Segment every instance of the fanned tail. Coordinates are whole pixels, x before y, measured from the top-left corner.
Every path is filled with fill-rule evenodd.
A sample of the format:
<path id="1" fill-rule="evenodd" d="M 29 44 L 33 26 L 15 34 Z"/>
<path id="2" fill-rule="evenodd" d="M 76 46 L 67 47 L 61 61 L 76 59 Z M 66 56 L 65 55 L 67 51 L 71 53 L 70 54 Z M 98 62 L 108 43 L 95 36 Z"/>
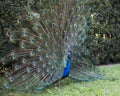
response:
<path id="1" fill-rule="evenodd" d="M 43 89 L 44 87 L 49 85 L 54 82 L 63 77 L 64 69 L 66 67 L 67 61 L 67 56 L 69 51 L 73 52 L 73 57 L 71 57 L 71 63 L 72 61 L 70 76 L 71 76 L 79 80 L 84 79 L 91 79 L 96 76 L 95 68 L 94 65 L 91 65 L 87 63 L 82 63 L 84 64 L 79 63 L 79 53 L 79 49 L 81 49 L 81 46 L 79 46 L 80 42 L 85 41 L 79 38 L 81 38 L 81 33 L 86 32 L 88 28 L 87 20 L 90 19 L 90 11 L 91 9 L 86 6 L 85 8 L 85 2 L 89 2 L 88 1 L 80 0 L 44 0 L 36 1 L 31 0 L 27 2 L 27 6 L 24 7 L 23 13 L 19 16 L 18 15 L 18 19 L 16 23 L 16 29 L 5 28 L 4 31 L 6 35 L 9 39 L 9 42 L 18 44 L 20 46 L 18 48 L 14 48 L 11 52 L 1 59 L 0 62 L 4 65 L 9 64 L 7 63 L 12 62 L 12 68 L 10 72 L 6 73 L 6 78 L 7 76 L 8 83 L 5 84 L 6 88 L 11 89 L 18 91 L 33 91 Z M 82 61 L 85 62 L 85 60 Z"/>

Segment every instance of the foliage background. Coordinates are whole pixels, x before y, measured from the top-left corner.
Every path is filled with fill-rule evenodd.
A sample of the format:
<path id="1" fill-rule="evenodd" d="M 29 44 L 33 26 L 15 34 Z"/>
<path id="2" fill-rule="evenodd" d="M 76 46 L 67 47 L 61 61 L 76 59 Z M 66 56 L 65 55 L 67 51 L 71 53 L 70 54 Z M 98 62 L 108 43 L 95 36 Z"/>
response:
<path id="1" fill-rule="evenodd" d="M 92 13 L 94 20 L 93 26 L 90 28 L 88 33 L 87 34 L 86 45 L 88 49 L 89 49 L 91 53 L 94 53 L 95 57 L 99 62 L 99 64 L 107 64 L 120 62 L 120 30 L 120 11 L 119 13 L 120 6 L 120 2 L 117 0 L 95 0 L 91 2 L 91 7 L 95 7 L 91 9 L 93 13 Z"/>

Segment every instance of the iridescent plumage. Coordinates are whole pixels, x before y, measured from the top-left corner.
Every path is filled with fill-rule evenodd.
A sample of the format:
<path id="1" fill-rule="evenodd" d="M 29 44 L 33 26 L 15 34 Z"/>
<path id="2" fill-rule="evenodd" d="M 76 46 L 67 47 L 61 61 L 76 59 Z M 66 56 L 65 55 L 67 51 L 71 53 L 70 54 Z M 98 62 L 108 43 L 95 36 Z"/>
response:
<path id="1" fill-rule="evenodd" d="M 88 2 L 88 0 L 84 1 L 85 0 L 38 0 L 30 0 L 24 8 L 23 13 L 19 16 L 16 24 L 16 28 L 15 30 L 7 29 L 4 30 L 11 43 L 16 43 L 16 41 L 19 45 L 19 48 L 14 48 L 16 49 L 11 50 L 11 52 L 1 59 L 2 64 L 6 64 L 12 61 L 14 61 L 13 66 L 13 70 L 12 68 L 11 72 L 6 73 L 6 75 L 8 79 L 8 83 L 5 84 L 6 88 L 11 89 L 13 89 L 19 91 L 34 91 L 37 89 L 41 89 L 51 84 L 65 76 L 65 78 L 68 74 L 67 75 L 63 75 L 65 71 L 63 70 L 66 68 L 66 64 L 71 64 L 71 65 L 68 71 L 70 77 L 80 80 L 88 80 L 97 79 L 100 75 L 98 71 L 96 71 L 94 64 L 85 63 L 84 59 L 84 63 L 79 63 L 81 59 L 80 60 L 81 56 L 80 49 L 81 51 L 82 34 L 83 34 L 87 31 L 88 27 L 87 22 L 88 17 L 90 17 L 90 9 L 84 4 Z M 69 52 L 73 52 L 71 58 L 69 58 Z"/>

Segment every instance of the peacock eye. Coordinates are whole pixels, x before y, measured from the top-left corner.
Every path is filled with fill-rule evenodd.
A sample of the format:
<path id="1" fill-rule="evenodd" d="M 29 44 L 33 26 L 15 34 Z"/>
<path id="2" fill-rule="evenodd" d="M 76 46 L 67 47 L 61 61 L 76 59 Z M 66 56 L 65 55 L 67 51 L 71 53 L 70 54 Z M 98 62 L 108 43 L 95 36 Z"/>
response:
<path id="1" fill-rule="evenodd" d="M 21 48 L 25 48 L 25 43 L 23 41 L 21 44 Z"/>
<path id="2" fill-rule="evenodd" d="M 45 46 L 48 47 L 48 42 L 47 43 L 46 41 Z"/>
<path id="3" fill-rule="evenodd" d="M 45 22 L 47 25 L 49 21 L 47 20 Z"/>
<path id="4" fill-rule="evenodd" d="M 11 32 L 6 33 L 9 35 L 11 35 Z"/>
<path id="5" fill-rule="evenodd" d="M 46 35 L 49 37 L 51 37 L 51 34 L 49 33 Z"/>
<path id="6" fill-rule="evenodd" d="M 14 58 L 12 59 L 16 59 L 16 55 L 14 53 L 12 57 Z"/>
<path id="7" fill-rule="evenodd" d="M 12 78 L 11 76 L 9 79 L 10 82 L 13 82 L 14 80 L 13 76 Z"/>
<path id="8" fill-rule="evenodd" d="M 77 24 L 74 24 L 74 28 L 76 29 L 77 28 Z"/>
<path id="9" fill-rule="evenodd" d="M 28 33 L 27 32 L 23 32 L 23 35 L 24 37 L 28 35 Z"/>
<path id="10" fill-rule="evenodd" d="M 32 50 L 30 53 L 30 56 L 34 56 L 35 54 L 34 50 L 33 52 Z"/>
<path id="11" fill-rule="evenodd" d="M 42 61 L 43 59 L 42 55 L 41 57 L 40 55 L 39 60 Z"/>
<path id="12" fill-rule="evenodd" d="M 46 58 L 50 57 L 48 56 L 50 55 L 46 54 Z"/>
<path id="13" fill-rule="evenodd" d="M 23 62 L 25 64 L 27 61 L 24 57 L 22 60 L 22 64 Z"/>
<path id="14" fill-rule="evenodd" d="M 38 74 L 41 70 L 41 68 L 37 68 L 37 69 Z"/>
<path id="15" fill-rule="evenodd" d="M 38 76 L 37 75 L 35 72 L 33 75 L 34 78 Z"/>
<path id="16" fill-rule="evenodd" d="M 34 39 L 31 39 L 31 42 L 32 44 L 36 42 L 35 41 Z"/>
<path id="17" fill-rule="evenodd" d="M 11 37 L 11 39 L 14 39 L 14 37 Z"/>
<path id="18" fill-rule="evenodd" d="M 47 12 L 45 8 L 43 11 L 43 15 L 44 14 Z"/>
<path id="19" fill-rule="evenodd" d="M 37 25 L 35 25 L 34 28 L 37 29 L 40 27 Z"/>
<path id="20" fill-rule="evenodd" d="M 52 46 L 55 47 L 55 43 L 52 43 Z"/>
<path id="21" fill-rule="evenodd" d="M 52 23 L 52 27 L 56 26 L 54 25 L 56 24 Z"/>
<path id="22" fill-rule="evenodd" d="M 32 14 L 29 14 L 30 17 L 32 17 Z"/>
<path id="23" fill-rule="evenodd" d="M 6 83 L 5 86 L 6 88 L 10 89 L 11 87 L 9 83 Z"/>
<path id="24" fill-rule="evenodd" d="M 50 72 L 50 69 L 48 67 L 47 72 Z"/>
<path id="25" fill-rule="evenodd" d="M 44 64 L 43 62 L 43 68 L 47 67 L 46 66 L 45 62 Z"/>
<path id="26" fill-rule="evenodd" d="M 79 14 L 77 17 L 79 21 L 81 17 L 80 16 Z"/>
<path id="27" fill-rule="evenodd" d="M 7 77 L 9 77 L 10 73 L 8 72 L 6 72 L 5 75 Z"/>
<path id="28" fill-rule="evenodd" d="M 31 69 L 28 67 L 27 66 L 26 71 L 29 73 Z"/>
<path id="29" fill-rule="evenodd" d="M 19 23 L 23 20 L 20 19 L 18 19 L 17 22 Z"/>
<path id="30" fill-rule="evenodd" d="M 45 72 L 42 72 L 42 76 L 44 77 L 45 76 Z"/>
<path id="31" fill-rule="evenodd" d="M 41 51 L 42 49 L 43 48 L 39 47 L 38 46 L 37 51 Z"/>
<path id="32" fill-rule="evenodd" d="M 22 78 L 24 80 L 28 77 L 25 75 L 23 75 Z"/>
<path id="33" fill-rule="evenodd" d="M 51 62 L 48 62 L 48 65 L 51 65 Z"/>
<path id="34" fill-rule="evenodd" d="M 63 25 L 61 23 L 60 28 L 61 29 L 63 29 Z"/>
<path id="35" fill-rule="evenodd" d="M 10 41 L 14 41 L 15 38 L 12 36 L 10 37 Z"/>
<path id="36" fill-rule="evenodd" d="M 32 65 L 35 66 L 37 65 L 37 62 L 35 61 L 33 61 Z"/>
<path id="37" fill-rule="evenodd" d="M 43 2 L 43 0 L 40 0 L 41 5 Z"/>
<path id="38" fill-rule="evenodd" d="M 41 39 L 43 39 L 43 34 L 40 34 L 39 37 Z"/>
<path id="39" fill-rule="evenodd" d="M 18 70 L 19 68 L 19 66 L 17 65 L 15 65 L 15 70 Z"/>

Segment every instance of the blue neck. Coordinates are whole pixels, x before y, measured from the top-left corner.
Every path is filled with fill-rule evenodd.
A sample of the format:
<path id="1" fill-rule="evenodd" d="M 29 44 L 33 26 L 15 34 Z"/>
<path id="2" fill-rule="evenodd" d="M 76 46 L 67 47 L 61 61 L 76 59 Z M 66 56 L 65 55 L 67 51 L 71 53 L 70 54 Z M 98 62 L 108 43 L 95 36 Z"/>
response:
<path id="1" fill-rule="evenodd" d="M 64 69 L 63 77 L 61 78 L 67 77 L 68 76 L 70 72 L 70 68 L 71 62 L 70 58 L 68 58 L 67 65 Z"/>

